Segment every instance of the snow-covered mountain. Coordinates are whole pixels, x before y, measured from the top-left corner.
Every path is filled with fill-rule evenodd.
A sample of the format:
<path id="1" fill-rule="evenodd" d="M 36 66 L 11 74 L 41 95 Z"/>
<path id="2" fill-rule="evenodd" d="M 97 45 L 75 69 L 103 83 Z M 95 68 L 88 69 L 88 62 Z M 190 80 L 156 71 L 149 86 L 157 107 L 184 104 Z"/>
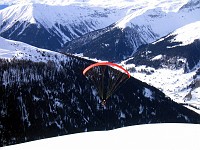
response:
<path id="1" fill-rule="evenodd" d="M 171 32 L 176 28 L 181 26 L 196 19 L 199 12 L 194 10 L 189 13 L 176 13 L 189 1 L 185 0 L 177 0 L 172 2 L 168 0 L 148 2 L 147 0 L 137 1 L 120 0 L 116 1 L 99 1 L 93 0 L 83 1 L 73 0 L 69 1 L 65 1 L 27 1 L 22 4 L 18 4 L 19 1 L 13 1 L 14 5 L 10 6 L 0 11 L 0 18 L 1 26 L 0 35 L 6 38 L 22 41 L 38 47 L 55 50 L 61 47 L 65 43 L 92 31 L 104 28 L 112 24 L 116 24 L 116 28 L 120 28 L 124 34 L 126 41 L 123 42 L 132 48 L 126 52 L 125 51 L 126 56 L 132 53 L 136 48 L 142 44 L 151 42 Z M 177 20 L 177 24 L 166 26 L 166 22 L 173 22 Z M 2 4 L 9 4 L 10 2 L 2 1 Z M 157 24 L 163 27 L 161 28 L 157 28 Z"/>
<path id="2" fill-rule="evenodd" d="M 10 6 L 0 11 L 0 35 L 6 38 L 25 42 L 32 45 L 43 48 L 47 48 L 53 50 L 60 48 L 64 43 L 87 33 L 98 29 L 103 28 L 115 22 L 125 14 L 124 9 L 117 10 L 116 8 L 108 9 L 103 8 L 99 7 L 89 6 L 75 5 L 58 6 L 42 4 L 19 4 Z"/>
<path id="3" fill-rule="evenodd" d="M 197 7 L 193 7 L 193 3 L 189 2 L 188 3 L 176 6 L 176 9 L 170 7 L 174 7 L 175 4 L 168 8 L 166 8 L 160 4 L 136 9 L 129 9 L 129 13 L 124 17 L 120 20 L 116 22 L 113 26 L 111 26 L 105 31 L 105 28 L 99 31 L 104 31 L 104 32 L 95 31 L 91 33 L 85 35 L 72 41 L 67 43 L 62 50 L 67 52 L 74 53 L 81 53 L 85 56 L 112 61 L 119 62 L 129 56 L 134 54 L 139 46 L 155 41 L 165 36 L 179 28 L 189 24 L 200 20 L 199 16 L 200 12 L 200 8 L 195 5 Z M 80 42 L 84 39 L 84 43 Z"/>
<path id="4" fill-rule="evenodd" d="M 140 47 L 133 57 L 128 59 L 125 63 L 129 69 L 133 70 L 133 75 L 137 78 L 150 84 L 162 90 L 166 94 L 176 101 L 183 104 L 187 104 L 192 106 L 196 108 L 199 113 L 200 107 L 200 91 L 199 84 L 200 52 L 200 34 L 199 36 L 200 28 L 200 20 L 182 27 L 176 30 L 170 34 L 152 43 L 145 46 Z"/>
<path id="5" fill-rule="evenodd" d="M 105 108 L 101 105 L 100 98 L 97 93 L 95 86 L 90 83 L 82 74 L 83 69 L 94 62 L 85 59 L 73 56 L 65 55 L 50 51 L 29 46 L 21 42 L 11 41 L 0 37 L 0 50 L 1 54 L 0 65 L 0 129 L 0 146 L 8 145 L 55 136 L 80 132 L 99 130 L 107 130 L 132 125 L 148 123 L 174 122 L 191 123 L 200 123 L 200 115 L 176 103 L 166 96 L 160 91 L 153 87 L 134 78 L 130 78 L 120 89 L 114 93 L 108 101 Z"/>

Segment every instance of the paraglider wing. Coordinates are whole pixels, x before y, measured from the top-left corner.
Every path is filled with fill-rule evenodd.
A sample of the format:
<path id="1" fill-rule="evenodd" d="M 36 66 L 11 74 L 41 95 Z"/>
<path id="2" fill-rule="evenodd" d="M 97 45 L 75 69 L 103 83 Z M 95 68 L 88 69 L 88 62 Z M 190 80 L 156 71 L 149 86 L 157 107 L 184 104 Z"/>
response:
<path id="1" fill-rule="evenodd" d="M 130 75 L 128 71 L 121 66 L 118 65 L 114 63 L 108 62 L 99 62 L 89 66 L 83 70 L 83 75 L 87 76 L 85 77 L 92 81 L 96 88 L 102 100 L 103 101 L 107 100 L 126 80 L 130 78 Z M 117 69 L 114 69 L 115 68 Z"/>

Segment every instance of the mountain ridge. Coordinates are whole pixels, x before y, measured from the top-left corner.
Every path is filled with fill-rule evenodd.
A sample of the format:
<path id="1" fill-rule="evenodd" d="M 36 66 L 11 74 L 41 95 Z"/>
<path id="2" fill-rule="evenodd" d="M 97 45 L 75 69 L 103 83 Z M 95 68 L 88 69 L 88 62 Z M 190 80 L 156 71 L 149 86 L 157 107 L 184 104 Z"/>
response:
<path id="1" fill-rule="evenodd" d="M 160 13 L 164 15 L 168 15 L 176 12 L 187 3 L 181 0 L 178 0 L 174 2 L 169 1 L 159 2 L 155 1 L 152 3 L 145 1 L 137 2 L 123 1 L 119 4 L 125 4 L 124 7 L 119 8 L 115 7 L 105 7 L 98 5 L 91 5 L 87 2 L 95 3 L 91 1 L 75 3 L 69 3 L 69 5 L 51 5 L 43 4 L 25 3 L 22 5 L 14 5 L 6 8 L 0 11 L 0 15 L 2 20 L 0 35 L 6 38 L 15 40 L 19 40 L 38 47 L 54 50 L 56 50 L 60 48 L 66 43 L 92 31 L 98 30 L 106 27 L 112 24 L 115 24 L 120 27 L 124 25 L 124 20 L 130 16 L 129 25 L 125 27 L 130 27 L 134 29 L 136 27 L 145 32 L 148 33 L 149 31 L 155 35 L 159 35 L 159 37 L 164 36 L 176 28 L 160 31 L 156 27 L 159 23 L 154 24 L 154 27 L 150 25 L 155 21 L 156 16 L 159 17 Z M 12 20 L 12 16 L 3 17 L 5 13 L 10 14 L 7 12 L 10 8 L 11 13 L 16 6 L 18 11 L 13 14 L 21 13 L 18 18 L 13 17 L 13 22 Z M 158 39 L 157 36 L 153 38 L 149 37 L 143 37 L 147 43 L 154 41 Z M 20 7 L 25 7 L 27 6 L 32 7 L 29 9 L 29 13 L 20 11 Z M 137 21 L 136 12 L 140 12 L 139 14 L 145 24 L 140 24 L 142 23 Z M 32 35 L 36 38 L 32 41 L 31 38 L 25 39 L 28 35 Z M 145 11 L 150 12 L 145 15 Z M 195 18 L 195 13 L 192 18 Z M 162 24 L 164 29 L 165 24 Z M 183 23 L 183 18 L 182 21 L 178 21 Z M 21 15 L 25 13 L 25 16 Z M 181 18 L 179 15 L 177 18 Z M 165 26 L 168 28 L 170 26 Z M 38 42 L 41 40 L 43 42 Z M 144 13 L 144 16 L 141 15 Z M 163 21 L 159 22 L 162 23 Z"/>
<path id="2" fill-rule="evenodd" d="M 123 12 L 116 12 L 116 9 L 107 9 L 95 7 L 85 7 L 77 5 L 59 6 L 52 6 L 41 4 L 27 4 L 25 5 L 14 5 L 6 8 L 0 11 L 1 28 L 0 35 L 6 38 L 15 40 L 19 40 L 41 48 L 55 49 L 60 47 L 67 41 L 71 40 L 80 36 L 84 34 L 107 26 L 113 23 L 122 16 Z M 34 41 L 38 41 L 36 39 L 31 42 L 31 39 L 27 40 L 25 38 L 30 35 L 36 37 L 48 44 L 42 47 L 42 43 L 34 44 Z M 51 45 L 52 41 L 56 46 Z M 48 39 L 52 39 L 50 42 L 48 42 Z"/>
<path id="3" fill-rule="evenodd" d="M 114 24 L 114 26 L 104 33 L 99 36 L 97 31 L 96 36 L 94 30 L 91 35 L 93 40 L 87 40 L 91 44 L 83 43 L 79 43 L 82 37 L 85 39 L 85 36 L 83 36 L 77 39 L 67 42 L 62 49 L 62 52 L 73 53 L 80 53 L 84 56 L 89 57 L 106 60 L 110 61 L 119 62 L 129 57 L 134 54 L 139 46 L 146 44 L 151 43 L 165 36 L 178 29 L 195 22 L 199 21 L 198 15 L 200 11 L 200 9 L 196 8 L 191 10 L 184 5 L 176 12 L 166 12 L 159 7 L 157 8 L 144 8 L 136 10 L 130 13 L 126 16 Z M 119 39 L 123 39 L 121 43 L 124 46 L 119 46 L 116 44 Z M 117 37 L 115 31 L 118 31 L 119 35 Z M 76 46 L 74 47 L 71 45 L 78 45 L 78 49 Z M 110 57 L 112 52 L 113 57 L 114 58 Z M 168 24 L 173 22 L 173 24 L 169 25 Z"/>

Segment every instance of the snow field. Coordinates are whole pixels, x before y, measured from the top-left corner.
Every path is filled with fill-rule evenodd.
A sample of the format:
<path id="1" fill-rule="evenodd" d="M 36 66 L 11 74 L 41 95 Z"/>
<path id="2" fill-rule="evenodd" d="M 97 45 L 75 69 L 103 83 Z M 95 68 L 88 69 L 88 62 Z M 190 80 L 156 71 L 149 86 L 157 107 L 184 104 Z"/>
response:
<path id="1" fill-rule="evenodd" d="M 175 101 L 179 103 L 188 103 L 193 105 L 197 107 L 200 107 L 200 88 L 195 88 L 197 89 L 193 90 L 188 86 L 192 83 L 193 79 L 194 74 L 195 76 L 195 71 L 191 71 L 190 73 L 184 73 L 184 70 L 182 69 L 177 70 L 165 69 L 166 68 L 156 70 L 153 68 L 148 67 L 144 66 L 139 66 L 134 68 L 136 68 L 136 71 L 132 73 L 132 76 L 155 87 L 159 89 L 165 93 L 168 96 Z M 188 101 L 186 99 L 186 95 L 191 91 L 192 99 Z M 152 73 L 148 74 L 144 73 L 142 70 L 147 70 Z M 197 112 L 200 114 L 200 110 L 194 110 Z M 129 69 L 130 67 L 132 65 L 129 65 Z"/>
<path id="2" fill-rule="evenodd" d="M 80 133 L 68 135 L 46 139 L 24 143 L 5 147 L 2 147 L 1 150 L 22 150 L 26 149 L 31 150 L 40 149 L 53 150 L 57 149 L 62 150 L 70 149 L 77 150 L 100 150 L 104 149 L 106 150 L 110 149 L 121 150 L 131 150 L 135 149 L 140 150 L 200 150 L 200 124 L 180 124 L 174 123 L 172 124 L 168 123 L 165 124 L 156 124 L 138 125 L 127 127 L 117 129 L 108 131 L 97 131 L 84 133 Z"/>

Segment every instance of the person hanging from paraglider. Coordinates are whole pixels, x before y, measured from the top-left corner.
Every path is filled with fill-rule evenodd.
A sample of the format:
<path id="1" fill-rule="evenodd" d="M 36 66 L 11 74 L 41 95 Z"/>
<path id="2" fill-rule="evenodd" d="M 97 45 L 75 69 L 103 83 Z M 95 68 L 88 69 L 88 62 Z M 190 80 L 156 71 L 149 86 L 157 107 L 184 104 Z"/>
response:
<path id="1" fill-rule="evenodd" d="M 87 79 L 91 80 L 96 88 L 99 95 L 100 96 L 102 105 L 105 106 L 108 99 L 126 80 L 130 78 L 130 75 L 128 71 L 121 66 L 120 66 L 117 64 L 109 62 L 98 62 L 91 65 L 90 65 L 83 70 L 83 74 Z M 112 68 L 115 67 L 116 69 Z"/>
<path id="2" fill-rule="evenodd" d="M 104 100 L 106 99 L 102 100 L 101 104 L 104 106 L 106 105 L 106 100 Z"/>

